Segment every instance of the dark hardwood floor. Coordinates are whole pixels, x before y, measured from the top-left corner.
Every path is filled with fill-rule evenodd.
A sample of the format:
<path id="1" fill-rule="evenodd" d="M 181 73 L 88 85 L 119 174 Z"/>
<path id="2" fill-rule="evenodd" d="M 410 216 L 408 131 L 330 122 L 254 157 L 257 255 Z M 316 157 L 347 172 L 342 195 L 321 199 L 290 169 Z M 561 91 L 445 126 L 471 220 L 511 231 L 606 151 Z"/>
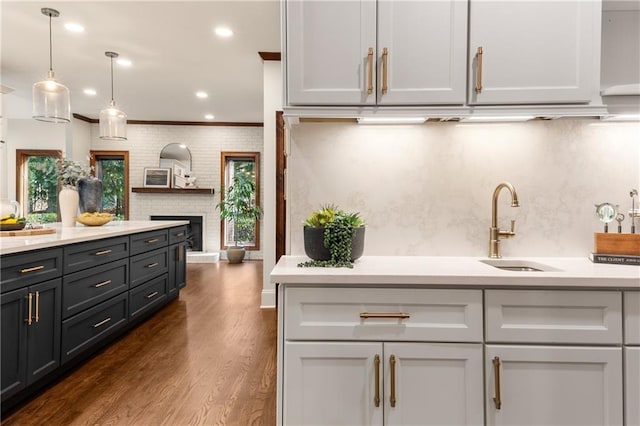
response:
<path id="1" fill-rule="evenodd" d="M 56 384 L 2 420 L 2 425 L 257 425 L 274 425 L 276 418 L 276 311 L 259 309 L 262 284 L 262 261 L 246 261 L 238 266 L 225 263 L 188 265 L 187 287 L 182 290 L 179 298 Z"/>

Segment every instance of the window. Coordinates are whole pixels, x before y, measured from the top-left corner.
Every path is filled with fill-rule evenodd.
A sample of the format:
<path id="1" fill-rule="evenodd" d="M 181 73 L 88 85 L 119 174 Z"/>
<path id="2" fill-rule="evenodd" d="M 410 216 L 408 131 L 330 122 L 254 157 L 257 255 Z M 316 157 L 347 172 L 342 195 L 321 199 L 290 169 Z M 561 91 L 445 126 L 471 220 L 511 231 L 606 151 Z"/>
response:
<path id="1" fill-rule="evenodd" d="M 259 170 L 259 152 L 221 152 L 221 181 L 225 189 L 232 183 L 234 176 L 241 174 L 252 179 L 255 185 L 255 204 L 259 206 L 260 183 Z M 259 250 L 259 236 L 260 232 L 259 221 L 252 219 L 248 219 L 240 223 L 236 223 L 225 221 L 221 221 L 221 248 L 225 249 L 229 246 L 233 246 L 237 238 L 239 245 L 243 246 L 248 250 Z M 221 198 L 225 195 L 221 193 Z"/>
<path id="2" fill-rule="evenodd" d="M 49 223 L 58 221 L 58 195 L 59 189 L 57 179 L 57 165 L 56 161 L 62 157 L 61 151 L 55 150 L 16 150 L 16 197 L 22 208 L 22 213 L 29 222 Z"/>
<path id="3" fill-rule="evenodd" d="M 94 175 L 102 181 L 103 194 L 102 201 L 102 211 L 114 214 L 116 220 L 127 220 L 129 216 L 129 198 L 128 151 L 91 151 L 91 164 L 94 169 Z"/>

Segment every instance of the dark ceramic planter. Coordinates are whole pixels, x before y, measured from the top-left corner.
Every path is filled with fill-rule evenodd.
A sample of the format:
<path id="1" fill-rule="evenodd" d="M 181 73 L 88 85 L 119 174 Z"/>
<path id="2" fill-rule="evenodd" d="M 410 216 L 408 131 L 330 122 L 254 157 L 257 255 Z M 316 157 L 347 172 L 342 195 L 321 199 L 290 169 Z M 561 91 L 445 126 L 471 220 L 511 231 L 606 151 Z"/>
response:
<path id="1" fill-rule="evenodd" d="M 331 255 L 330 250 L 324 246 L 324 228 L 309 227 L 305 225 L 304 230 L 304 246 L 306 255 L 313 260 L 331 260 Z M 364 248 L 365 227 L 362 226 L 355 229 L 354 235 L 352 241 L 351 252 L 352 262 L 362 256 Z"/>
<path id="2" fill-rule="evenodd" d="M 93 177 L 79 179 L 77 184 L 79 197 L 79 204 L 80 212 L 84 213 L 85 212 L 93 213 L 102 211 L 102 181 Z"/>

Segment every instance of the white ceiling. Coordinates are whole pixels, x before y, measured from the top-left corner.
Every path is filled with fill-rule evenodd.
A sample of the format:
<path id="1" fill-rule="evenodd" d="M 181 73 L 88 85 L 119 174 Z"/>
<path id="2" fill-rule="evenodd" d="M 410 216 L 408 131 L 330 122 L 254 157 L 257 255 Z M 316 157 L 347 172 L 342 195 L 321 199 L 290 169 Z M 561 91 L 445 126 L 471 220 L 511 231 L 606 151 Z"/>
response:
<path id="1" fill-rule="evenodd" d="M 26 118 L 31 116 L 31 91 L 33 83 L 46 77 L 49 65 L 49 18 L 39 11 L 44 7 L 57 9 L 61 16 L 52 20 L 53 48 L 53 68 L 57 79 L 70 89 L 72 112 L 95 119 L 110 100 L 110 63 L 104 51 L 113 51 L 132 61 L 133 65 L 127 68 L 114 64 L 114 96 L 117 106 L 127 114 L 129 120 L 207 121 L 203 116 L 208 113 L 215 115 L 214 121 L 231 122 L 263 122 L 263 64 L 258 51 L 280 52 L 279 2 L 275 0 L 243 1 L 67 1 L 1 1 L 0 5 L 1 21 L 1 84 L 16 90 L 8 95 L 3 95 L 3 116 L 10 118 Z M 215 36 L 214 28 L 223 25 L 235 31 L 231 38 L 225 39 Z M 84 33 L 72 33 L 63 28 L 66 22 L 77 22 L 85 27 Z M 82 92 L 87 87 L 95 88 L 97 95 L 91 98 Z M 208 99 L 198 99 L 194 92 L 203 90 L 209 93 Z"/>

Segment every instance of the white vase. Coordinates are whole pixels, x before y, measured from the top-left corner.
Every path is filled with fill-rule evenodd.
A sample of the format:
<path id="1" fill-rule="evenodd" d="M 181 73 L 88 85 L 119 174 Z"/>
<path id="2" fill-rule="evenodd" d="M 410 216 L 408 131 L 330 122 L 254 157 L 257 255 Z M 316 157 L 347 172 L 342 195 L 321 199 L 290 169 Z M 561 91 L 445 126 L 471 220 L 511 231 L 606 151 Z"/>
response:
<path id="1" fill-rule="evenodd" d="M 79 204 L 79 195 L 77 190 L 70 187 L 63 187 L 59 194 L 58 198 L 61 220 L 63 227 L 75 227 Z"/>

